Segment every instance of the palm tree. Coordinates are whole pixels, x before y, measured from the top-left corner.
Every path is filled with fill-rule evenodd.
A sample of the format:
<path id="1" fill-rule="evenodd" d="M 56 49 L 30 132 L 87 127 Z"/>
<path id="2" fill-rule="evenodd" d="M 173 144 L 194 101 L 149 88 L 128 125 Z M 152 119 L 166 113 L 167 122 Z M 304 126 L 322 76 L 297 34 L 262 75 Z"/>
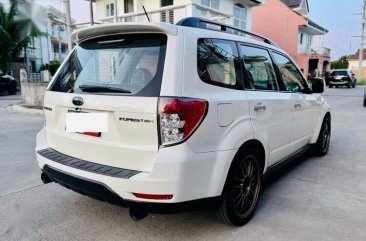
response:
<path id="1" fill-rule="evenodd" d="M 18 5 L 16 0 L 10 0 L 10 7 L 8 11 L 5 11 L 4 7 L 0 2 L 0 68 L 3 72 L 7 72 L 8 69 L 13 60 L 17 58 L 22 50 L 26 48 L 32 40 L 33 38 L 38 37 L 46 35 L 41 32 L 32 19 L 18 11 Z"/>

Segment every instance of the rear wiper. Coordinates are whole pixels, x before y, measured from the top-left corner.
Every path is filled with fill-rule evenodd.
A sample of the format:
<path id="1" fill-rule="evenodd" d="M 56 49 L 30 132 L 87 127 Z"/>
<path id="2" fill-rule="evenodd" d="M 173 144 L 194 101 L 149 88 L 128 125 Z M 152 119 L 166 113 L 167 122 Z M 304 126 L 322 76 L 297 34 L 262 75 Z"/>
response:
<path id="1" fill-rule="evenodd" d="M 126 89 L 115 87 L 108 86 L 92 85 L 80 85 L 79 88 L 84 92 L 94 93 L 97 92 L 104 92 L 121 93 L 131 93 L 131 91 Z"/>

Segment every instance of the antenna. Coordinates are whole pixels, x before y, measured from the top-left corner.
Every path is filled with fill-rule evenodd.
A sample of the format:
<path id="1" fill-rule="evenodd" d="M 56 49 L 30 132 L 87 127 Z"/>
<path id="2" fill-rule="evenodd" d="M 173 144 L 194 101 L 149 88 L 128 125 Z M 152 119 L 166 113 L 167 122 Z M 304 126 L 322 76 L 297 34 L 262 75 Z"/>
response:
<path id="1" fill-rule="evenodd" d="M 142 5 L 145 15 L 147 18 L 149 22 L 151 22 L 149 17 L 144 6 L 145 5 Z"/>

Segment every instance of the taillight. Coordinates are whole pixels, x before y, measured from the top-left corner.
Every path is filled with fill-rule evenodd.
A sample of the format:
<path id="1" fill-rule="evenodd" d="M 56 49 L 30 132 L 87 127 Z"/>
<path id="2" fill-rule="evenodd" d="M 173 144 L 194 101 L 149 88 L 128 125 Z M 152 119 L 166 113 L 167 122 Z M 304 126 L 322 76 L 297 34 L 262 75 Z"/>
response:
<path id="1" fill-rule="evenodd" d="M 159 113 L 160 133 L 160 137 L 161 145 L 170 145 L 179 143 L 187 139 L 197 128 L 204 118 L 207 111 L 208 105 L 207 101 L 198 99 L 186 98 L 170 98 L 162 97 L 159 101 Z"/>

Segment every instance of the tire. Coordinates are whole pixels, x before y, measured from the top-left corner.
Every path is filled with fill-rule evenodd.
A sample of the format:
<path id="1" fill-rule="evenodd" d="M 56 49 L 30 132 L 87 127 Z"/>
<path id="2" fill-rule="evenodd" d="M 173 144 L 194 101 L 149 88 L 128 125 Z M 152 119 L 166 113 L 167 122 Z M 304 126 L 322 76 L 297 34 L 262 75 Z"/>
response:
<path id="1" fill-rule="evenodd" d="M 355 88 L 355 84 L 354 85 L 353 83 L 352 88 Z"/>
<path id="2" fill-rule="evenodd" d="M 352 86 L 352 84 L 350 82 L 347 86 L 347 88 L 351 88 Z"/>
<path id="3" fill-rule="evenodd" d="M 8 90 L 8 94 L 11 95 L 15 95 L 17 91 L 17 86 L 15 82 L 12 82 L 10 85 L 9 89 Z"/>
<path id="4" fill-rule="evenodd" d="M 338 88 L 340 86 L 337 85 L 334 87 Z"/>
<path id="5" fill-rule="evenodd" d="M 331 136 L 331 117 L 328 115 L 326 115 L 323 121 L 320 131 L 317 141 L 314 145 L 313 148 L 313 154 L 314 154 L 318 156 L 322 156 L 326 155 L 329 149 L 329 145 Z"/>
<path id="6" fill-rule="evenodd" d="M 234 159 L 229 171 L 222 196 L 220 204 L 216 211 L 217 217 L 222 221 L 227 224 L 238 226 L 243 226 L 251 220 L 255 212 L 260 194 L 262 178 L 262 170 L 260 164 L 260 158 L 257 152 L 252 149 L 245 149 L 239 152 Z"/>
<path id="7" fill-rule="evenodd" d="M 333 88 L 333 85 L 329 85 L 329 88 Z"/>

